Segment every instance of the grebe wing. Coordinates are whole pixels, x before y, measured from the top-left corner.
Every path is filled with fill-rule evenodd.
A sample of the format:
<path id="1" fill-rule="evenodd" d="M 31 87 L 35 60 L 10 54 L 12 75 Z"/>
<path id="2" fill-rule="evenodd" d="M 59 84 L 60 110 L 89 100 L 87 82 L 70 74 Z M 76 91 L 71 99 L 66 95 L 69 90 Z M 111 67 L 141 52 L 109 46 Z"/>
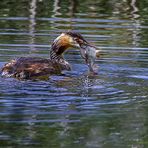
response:
<path id="1" fill-rule="evenodd" d="M 27 79 L 32 77 L 36 77 L 49 74 L 59 74 L 61 72 L 60 68 L 57 63 L 53 63 L 51 60 L 47 59 L 40 58 L 36 57 L 20 57 L 22 58 L 15 59 L 10 61 L 9 63 L 5 64 L 3 68 L 2 69 L 2 76 L 9 77 L 14 77 L 22 79 Z"/>

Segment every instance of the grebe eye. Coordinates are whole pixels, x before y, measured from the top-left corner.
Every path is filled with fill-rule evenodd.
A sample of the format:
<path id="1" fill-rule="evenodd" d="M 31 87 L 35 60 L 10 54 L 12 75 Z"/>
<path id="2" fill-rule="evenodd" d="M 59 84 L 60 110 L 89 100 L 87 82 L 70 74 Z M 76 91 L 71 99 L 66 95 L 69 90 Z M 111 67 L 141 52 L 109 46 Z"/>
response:
<path id="1" fill-rule="evenodd" d="M 78 38 L 74 38 L 75 41 L 79 41 L 79 39 Z"/>
<path id="2" fill-rule="evenodd" d="M 83 40 L 82 40 L 78 38 L 74 38 L 75 41 L 80 44 L 83 43 Z"/>

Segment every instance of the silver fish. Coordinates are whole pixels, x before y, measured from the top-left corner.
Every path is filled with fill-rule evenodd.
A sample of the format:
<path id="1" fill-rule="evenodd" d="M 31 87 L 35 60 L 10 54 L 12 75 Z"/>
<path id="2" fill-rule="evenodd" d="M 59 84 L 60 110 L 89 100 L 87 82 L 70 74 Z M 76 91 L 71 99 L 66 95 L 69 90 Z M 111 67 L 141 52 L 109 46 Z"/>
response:
<path id="1" fill-rule="evenodd" d="M 91 45 L 87 45 L 80 47 L 83 49 L 79 51 L 81 51 L 81 55 L 83 59 L 84 58 L 87 65 L 88 65 L 90 72 L 96 73 L 94 71 L 94 66 L 96 58 L 96 47 L 95 47 Z"/>

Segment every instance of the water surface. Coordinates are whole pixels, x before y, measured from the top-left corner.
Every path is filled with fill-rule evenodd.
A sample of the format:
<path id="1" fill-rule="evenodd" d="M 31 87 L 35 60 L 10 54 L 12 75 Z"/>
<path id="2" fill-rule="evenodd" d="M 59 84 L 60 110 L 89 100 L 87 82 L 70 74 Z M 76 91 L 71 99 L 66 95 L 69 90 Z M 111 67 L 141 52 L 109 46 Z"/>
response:
<path id="1" fill-rule="evenodd" d="M 50 46 L 53 40 L 62 32 L 69 30 L 74 30 L 81 33 L 88 41 L 96 45 L 102 52 L 101 58 L 97 59 L 96 63 L 99 67 L 98 76 L 89 76 L 87 67 L 81 58 L 79 50 L 71 49 L 65 54 L 65 58 L 70 62 L 73 68 L 72 72 L 67 72 L 65 76 L 51 76 L 48 80 L 32 81 L 21 81 L 10 78 L 7 79 L 0 77 L 0 147 L 50 147 L 57 148 L 61 147 L 66 148 L 72 147 L 87 148 L 135 148 L 141 148 L 148 147 L 148 108 L 148 44 L 147 40 L 148 28 L 148 21 L 147 8 L 148 4 L 145 0 L 137 1 L 135 0 L 118 2 L 114 0 L 102 0 L 98 2 L 94 0 L 61 1 L 60 0 L 42 1 L 33 0 L 29 2 L 25 1 L 19 1 L 2 0 L 0 7 L 0 68 L 11 59 L 22 56 L 34 56 L 48 58 Z"/>

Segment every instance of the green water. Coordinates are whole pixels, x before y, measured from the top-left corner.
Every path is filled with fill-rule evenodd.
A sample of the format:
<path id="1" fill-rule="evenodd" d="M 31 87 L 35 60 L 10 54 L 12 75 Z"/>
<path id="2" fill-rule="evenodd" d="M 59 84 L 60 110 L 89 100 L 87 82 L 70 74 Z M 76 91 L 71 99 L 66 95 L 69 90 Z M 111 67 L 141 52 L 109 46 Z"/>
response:
<path id="1" fill-rule="evenodd" d="M 148 148 L 148 44 L 148 2 L 145 0 L 125 0 L 121 1 L 113 0 L 68 0 L 70 1 L 62 0 L 32 0 L 28 1 L 10 0 L 1 0 L 0 5 L 0 68 L 11 59 L 23 56 L 34 56 L 47 58 L 49 53 L 49 49 L 52 42 L 60 33 L 69 30 L 73 30 L 81 33 L 87 40 L 95 45 L 102 50 L 102 57 L 96 60 L 96 64 L 99 66 L 98 75 L 93 77 L 88 76 L 88 69 L 80 55 L 79 50 L 71 49 L 65 54 L 65 58 L 69 61 L 73 68 L 72 72 L 66 72 L 65 76 L 51 76 L 47 81 L 20 81 L 15 79 L 9 78 L 8 79 L 0 77 L 0 147 L 17 148 L 33 147 L 54 148 Z"/>

